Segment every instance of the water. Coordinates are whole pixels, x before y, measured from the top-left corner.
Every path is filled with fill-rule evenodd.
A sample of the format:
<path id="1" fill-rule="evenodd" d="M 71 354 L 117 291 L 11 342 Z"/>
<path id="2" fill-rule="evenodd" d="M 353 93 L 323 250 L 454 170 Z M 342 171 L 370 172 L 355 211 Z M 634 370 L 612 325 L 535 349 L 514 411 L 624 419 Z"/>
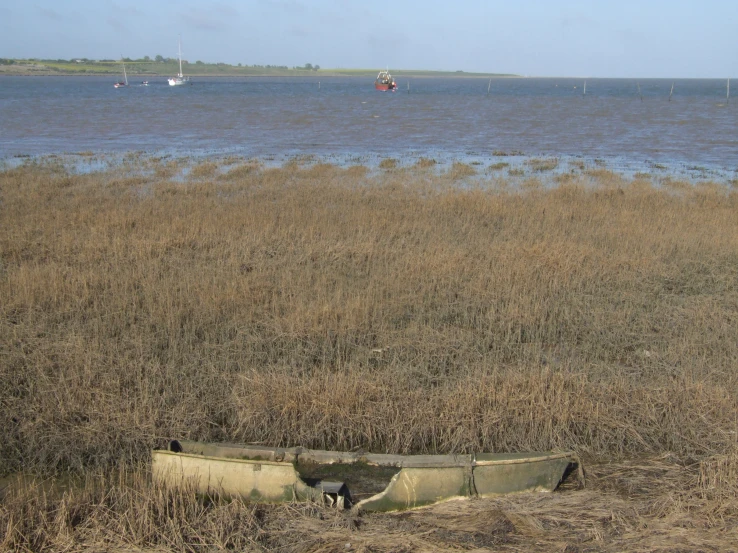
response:
<path id="1" fill-rule="evenodd" d="M 667 166 L 734 175 L 738 170 L 738 99 L 726 104 L 724 80 L 641 80 L 642 101 L 634 79 L 587 79 L 587 96 L 582 96 L 583 79 L 530 78 L 493 79 L 488 96 L 488 79 L 462 78 L 411 78 L 407 94 L 407 80 L 398 75 L 399 92 L 375 92 L 371 78 L 193 78 L 193 86 L 169 87 L 164 78 L 151 79 L 148 87 L 138 86 L 134 76 L 129 89 L 113 89 L 114 77 L 0 77 L 0 160 L 21 156 L 83 152 L 116 153 L 135 151 L 174 155 L 230 153 L 259 157 L 311 154 L 337 157 L 370 156 L 492 157 L 513 153 L 528 156 L 572 156 L 604 160 L 612 166 Z M 672 82 L 676 83 L 672 102 L 667 101 Z"/>

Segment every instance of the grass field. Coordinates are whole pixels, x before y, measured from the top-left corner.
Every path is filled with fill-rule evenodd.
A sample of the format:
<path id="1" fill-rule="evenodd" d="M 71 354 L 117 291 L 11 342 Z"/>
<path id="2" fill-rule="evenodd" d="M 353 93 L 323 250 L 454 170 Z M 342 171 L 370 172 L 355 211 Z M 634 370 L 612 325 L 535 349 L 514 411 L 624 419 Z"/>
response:
<path id="1" fill-rule="evenodd" d="M 414 167 L 337 167 L 320 163 L 267 168 L 254 161 L 232 160 L 227 168 L 206 160 L 184 173 L 179 162 L 139 160 L 109 173 L 73 174 L 53 161 L 33 162 L 0 173 L 0 475 L 25 474 L 22 484 L 6 486 L 0 506 L 0 548 L 7 551 L 155 550 L 410 551 L 728 551 L 738 543 L 738 223 L 736 190 L 713 183 L 634 180 L 584 165 L 548 189 L 536 177 L 515 188 L 493 169 L 456 163 L 446 171 L 421 158 Z M 151 449 L 175 438 L 404 453 L 489 451 L 574 450 L 585 459 L 587 489 L 446 504 L 408 514 L 357 516 L 312 505 L 258 506 L 151 487 L 146 469 Z M 77 482 L 63 494 L 42 484 L 45 477 Z M 530 168 L 540 176 L 558 165 L 545 159 Z M 471 185 L 465 179 L 474 174 L 487 176 Z"/>

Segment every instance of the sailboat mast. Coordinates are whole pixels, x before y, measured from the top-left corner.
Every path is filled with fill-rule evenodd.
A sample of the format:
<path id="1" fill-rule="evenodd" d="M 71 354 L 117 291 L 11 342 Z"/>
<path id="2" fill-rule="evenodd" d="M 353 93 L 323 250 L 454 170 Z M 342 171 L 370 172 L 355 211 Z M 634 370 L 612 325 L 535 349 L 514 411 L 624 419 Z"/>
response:
<path id="1" fill-rule="evenodd" d="M 181 37 L 182 36 L 178 35 L 178 46 L 179 66 L 179 75 L 178 75 L 180 78 L 183 77 L 182 68 L 181 47 Z"/>
<path id="2" fill-rule="evenodd" d="M 125 63 L 123 55 L 121 53 L 121 62 L 123 70 L 124 76 L 124 82 L 127 87 L 128 85 L 127 76 L 125 67 Z"/>

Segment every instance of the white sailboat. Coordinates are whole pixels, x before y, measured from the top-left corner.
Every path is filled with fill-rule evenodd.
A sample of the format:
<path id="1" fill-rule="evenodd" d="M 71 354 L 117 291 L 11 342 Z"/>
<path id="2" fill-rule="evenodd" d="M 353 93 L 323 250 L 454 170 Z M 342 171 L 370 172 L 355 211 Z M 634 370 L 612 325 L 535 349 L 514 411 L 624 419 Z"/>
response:
<path id="1" fill-rule="evenodd" d="M 189 84 L 189 77 L 183 76 L 182 69 L 181 43 L 181 40 L 178 36 L 178 46 L 179 68 L 179 72 L 177 76 L 168 79 L 169 86 L 177 86 L 182 85 Z"/>
<path id="2" fill-rule="evenodd" d="M 124 79 L 125 80 L 114 83 L 114 88 L 128 87 L 129 85 L 128 86 L 127 76 L 125 68 L 125 64 L 122 57 L 121 58 L 121 62 L 123 66 L 123 71 Z"/>

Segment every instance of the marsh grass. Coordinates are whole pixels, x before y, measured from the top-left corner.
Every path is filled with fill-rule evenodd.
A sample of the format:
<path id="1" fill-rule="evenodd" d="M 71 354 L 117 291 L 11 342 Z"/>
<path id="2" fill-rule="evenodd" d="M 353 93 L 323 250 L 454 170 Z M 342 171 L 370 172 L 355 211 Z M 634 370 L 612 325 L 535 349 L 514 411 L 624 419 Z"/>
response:
<path id="1" fill-rule="evenodd" d="M 111 545 L 119 551 L 143 548 L 170 551 L 250 550 L 258 540 L 261 512 L 260 506 L 247 505 L 238 499 L 226 500 L 217 496 L 197 497 L 191 489 L 170 489 L 151 482 L 145 473 L 137 471 L 109 476 L 89 475 L 82 484 L 63 492 L 28 482 L 13 486 L 4 492 L 0 506 L 0 522 L 3 528 L 0 538 L 0 551 L 50 551 L 108 550 Z"/>
<path id="2" fill-rule="evenodd" d="M 683 509 L 706 509 L 702 521 L 726 529 L 735 520 L 737 380 L 734 361 L 738 358 L 738 222 L 735 190 L 710 184 L 679 187 L 679 195 L 648 180 L 630 179 L 598 169 L 552 187 L 511 186 L 503 179 L 471 189 L 455 186 L 459 181 L 410 167 L 390 182 L 360 167 L 290 163 L 278 169 L 247 165 L 196 182 L 110 174 L 70 175 L 59 162 L 32 163 L 0 173 L 0 474 L 22 471 L 37 475 L 106 473 L 147 463 L 151 449 L 173 437 L 399 453 L 576 449 L 591 467 L 668 455 L 680 486 L 652 493 L 639 515 L 686 521 Z M 5 550 L 55 550 L 26 541 L 53 534 L 61 504 L 36 494 L 29 511 L 18 514 L 22 502 L 4 499 L 1 524 Z M 257 547 L 259 533 L 277 522 L 253 522 L 253 506 L 222 507 L 232 510 L 256 542 L 233 541 L 235 547 Z M 495 503 L 491 510 L 514 504 L 517 514 L 508 518 L 519 535 L 530 536 L 522 520 L 535 525 L 551 515 L 526 511 L 523 503 Z M 110 522 L 75 523 L 73 533 L 125 527 L 121 515 Z M 325 528 L 324 523 L 283 510 L 291 529 Z M 608 539 L 646 539 L 633 518 Z M 185 543 L 134 542 L 173 550 L 199 550 Z M 105 505 L 102 499 L 77 499 L 64 510 Z M 605 509 L 611 496 L 589 498 Z M 165 517 L 143 528 L 165 528 Z M 605 494 L 621 494 L 598 479 Z M 618 512 L 627 519 L 627 494 Z M 160 501 L 143 493 L 134 501 Z M 517 544 L 517 533 L 499 534 Z M 191 521 L 175 528 L 199 528 Z"/>
<path id="3" fill-rule="evenodd" d="M 420 169 L 425 169 L 435 167 L 437 163 L 436 159 L 430 158 L 420 157 L 416 162 L 415 166 Z"/>
<path id="4" fill-rule="evenodd" d="M 516 191 L 465 190 L 443 185 L 449 176 L 403 173 L 404 184 L 375 182 L 366 170 L 318 164 L 303 167 L 236 169 L 214 180 L 186 183 L 95 175 L 70 175 L 57 166 L 21 168 L 1 173 L 3 219 L 0 297 L 3 373 L 2 471 L 81 469 L 144 458 L 157 439 L 177 436 L 346 449 L 354 447 L 400 452 L 575 448 L 599 458 L 671 451 L 684 456 L 722 453 L 735 429 L 737 333 L 732 322 L 737 309 L 735 193 L 704 184 L 674 196 L 641 181 L 626 182 L 606 171 L 588 175 L 603 180 L 601 187 L 574 180 L 547 191 L 533 178 Z M 452 172 L 467 174 L 461 163 Z"/>
<path id="5" fill-rule="evenodd" d="M 199 163 L 192 168 L 189 173 L 190 177 L 197 179 L 212 178 L 218 173 L 220 169 L 220 165 L 212 161 L 205 161 Z"/>
<path id="6" fill-rule="evenodd" d="M 525 164 L 534 172 L 546 172 L 551 171 L 557 168 L 559 164 L 559 160 L 556 158 L 533 158 L 526 161 Z"/>
<path id="7" fill-rule="evenodd" d="M 169 161 L 155 163 L 153 168 L 154 176 L 159 179 L 171 179 L 182 169 L 180 165 L 177 161 L 171 160 L 167 160 Z"/>
<path id="8" fill-rule="evenodd" d="M 477 170 L 470 164 L 454 161 L 451 165 L 446 174 L 446 176 L 454 180 L 463 178 L 473 176 L 477 174 Z"/>
<path id="9" fill-rule="evenodd" d="M 0 551 L 32 551 L 41 553 L 63 551 L 185 551 L 195 553 L 219 551 L 362 551 L 366 552 L 490 550 L 511 552 L 548 551 L 731 551 L 738 538 L 738 511 L 735 498 L 735 457 L 710 458 L 699 464 L 683 466 L 666 456 L 591 467 L 586 490 L 563 490 L 550 494 L 520 494 L 491 499 L 444 503 L 420 510 L 401 513 L 362 515 L 332 509 L 316 503 L 261 505 L 215 495 L 201 496 L 186 487 L 173 489 L 153 483 L 145 471 L 88 476 L 84 483 L 63 492 L 27 481 L 5 489 L 0 500 Z M 727 485 L 724 493 L 715 493 L 715 486 Z"/>
<path id="10" fill-rule="evenodd" d="M 246 163 L 241 163 L 229 168 L 223 175 L 219 175 L 221 180 L 230 181 L 237 181 L 243 179 L 247 179 L 249 175 L 260 170 L 261 164 L 257 162 L 250 162 Z"/>

